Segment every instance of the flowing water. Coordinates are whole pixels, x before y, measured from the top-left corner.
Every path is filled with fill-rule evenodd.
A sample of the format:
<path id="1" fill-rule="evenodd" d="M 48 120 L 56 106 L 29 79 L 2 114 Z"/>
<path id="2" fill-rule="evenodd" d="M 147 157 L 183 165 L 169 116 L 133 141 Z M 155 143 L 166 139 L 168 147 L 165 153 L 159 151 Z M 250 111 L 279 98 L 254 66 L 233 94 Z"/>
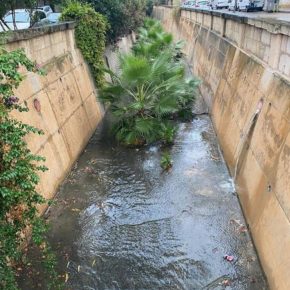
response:
<path id="1" fill-rule="evenodd" d="M 61 272 L 66 274 L 66 289 L 226 289 L 267 289 L 266 283 L 244 220 L 233 185 L 219 150 L 209 116 L 202 115 L 189 123 L 180 123 L 175 145 L 170 148 L 173 160 L 173 169 L 168 172 L 163 172 L 160 167 L 160 155 L 163 150 L 160 145 L 154 145 L 140 149 L 130 149 L 119 146 L 108 136 L 107 120 L 102 124 L 93 137 L 71 173 L 61 187 L 56 198 L 56 203 L 49 209 L 47 216 L 51 224 L 49 239 L 58 257 Z M 45 285 L 35 277 L 31 280 L 21 278 L 22 289 L 45 289 Z M 224 255 L 234 256 L 232 261 L 225 260 Z"/>

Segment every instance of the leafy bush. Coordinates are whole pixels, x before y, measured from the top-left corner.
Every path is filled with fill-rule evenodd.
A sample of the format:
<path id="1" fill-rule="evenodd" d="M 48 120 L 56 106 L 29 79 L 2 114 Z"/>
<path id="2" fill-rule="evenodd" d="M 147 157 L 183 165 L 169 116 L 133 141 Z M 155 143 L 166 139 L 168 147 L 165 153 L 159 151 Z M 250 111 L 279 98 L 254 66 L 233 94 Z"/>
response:
<path id="1" fill-rule="evenodd" d="M 102 90 L 100 95 L 101 99 L 110 104 L 110 108 L 115 118 L 114 132 L 118 140 L 127 145 L 140 145 L 160 140 L 166 143 L 172 143 L 174 138 L 175 130 L 172 121 L 181 111 L 188 110 L 190 111 L 194 100 L 194 95 L 197 84 L 196 79 L 185 79 L 185 67 L 183 62 L 176 57 L 175 45 L 172 44 L 172 36 L 164 33 L 159 24 L 152 20 L 149 25 L 148 21 L 144 24 L 149 26 L 149 29 L 144 28 L 142 31 L 144 36 L 140 36 L 138 41 L 134 47 L 132 53 L 120 56 L 120 62 L 121 74 L 117 75 L 111 72 L 113 84 L 108 84 Z M 156 35 L 160 35 L 156 40 L 154 40 Z M 150 33 L 153 26 L 154 33 Z M 155 31 L 156 26 L 159 33 Z"/>
<path id="2" fill-rule="evenodd" d="M 27 242 L 26 235 L 30 229 L 32 232 L 32 240 L 41 250 L 43 258 L 43 262 L 50 268 L 49 279 L 52 289 L 58 289 L 57 282 L 57 275 L 53 268 L 54 262 L 54 256 L 49 252 L 49 247 L 43 236 L 46 229 L 45 223 L 38 215 L 37 206 L 45 202 L 42 196 L 36 191 L 36 187 L 39 181 L 38 172 L 47 170 L 45 166 L 39 165 L 39 162 L 43 162 L 45 158 L 31 153 L 24 139 L 29 134 L 43 134 L 40 130 L 15 119 L 11 116 L 10 112 L 17 109 L 20 113 L 28 111 L 26 105 L 19 105 L 19 98 L 13 95 L 13 90 L 18 87 L 24 77 L 19 72 L 20 67 L 25 68 L 30 71 L 39 71 L 38 66 L 33 63 L 27 58 L 22 50 L 18 50 L 10 52 L 0 49 L 0 234 L 1 238 L 0 245 L 0 288 L 8 290 L 17 289 L 15 278 L 15 265 L 22 259 L 21 246 Z"/>
<path id="3" fill-rule="evenodd" d="M 67 1 L 61 16 L 61 20 L 66 21 L 77 21 L 77 26 L 75 32 L 76 43 L 78 47 L 81 51 L 85 59 L 91 68 L 92 74 L 96 83 L 97 87 L 101 87 L 104 82 L 104 63 L 103 56 L 105 49 L 106 35 L 106 31 L 109 26 L 105 17 L 94 10 L 90 5 L 81 3 L 77 1 L 73 0 L 68 2 Z"/>

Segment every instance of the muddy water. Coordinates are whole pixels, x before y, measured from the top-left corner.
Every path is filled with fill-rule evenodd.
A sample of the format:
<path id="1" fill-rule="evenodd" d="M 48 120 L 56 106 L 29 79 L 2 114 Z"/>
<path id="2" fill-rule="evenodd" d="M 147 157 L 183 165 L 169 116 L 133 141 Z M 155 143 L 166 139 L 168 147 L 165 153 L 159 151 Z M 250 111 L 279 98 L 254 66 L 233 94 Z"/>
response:
<path id="1" fill-rule="evenodd" d="M 201 116 L 188 123 L 180 124 L 175 145 L 170 149 L 174 164 L 170 172 L 162 172 L 159 164 L 161 151 L 159 144 L 138 150 L 122 148 L 112 141 L 107 133 L 106 121 L 97 131 L 71 173 L 60 189 L 56 204 L 50 208 L 48 214 L 51 225 L 49 238 L 58 256 L 61 271 L 67 273 L 66 289 L 230 289 L 267 289 L 261 269 L 249 235 L 244 226 L 245 222 L 226 167 L 218 150 L 216 138 L 208 116 Z M 22 289 L 33 289 L 32 285 L 24 281 Z M 224 259 L 224 255 L 231 255 L 235 259 L 231 262 Z M 40 289 L 45 286 L 33 286 Z"/>

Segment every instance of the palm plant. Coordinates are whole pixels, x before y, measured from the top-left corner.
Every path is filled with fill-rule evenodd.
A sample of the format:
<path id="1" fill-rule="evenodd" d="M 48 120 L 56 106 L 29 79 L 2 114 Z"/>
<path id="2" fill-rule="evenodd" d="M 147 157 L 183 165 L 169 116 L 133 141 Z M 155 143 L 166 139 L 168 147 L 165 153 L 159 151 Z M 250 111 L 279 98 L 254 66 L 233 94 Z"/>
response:
<path id="1" fill-rule="evenodd" d="M 173 56 L 176 60 L 181 58 L 182 56 L 181 50 L 183 46 L 183 40 L 176 43 L 173 42 L 173 38 L 172 34 L 164 32 L 164 31 L 160 22 L 155 20 L 151 18 L 146 18 L 144 22 L 144 26 L 139 29 L 138 34 L 138 38 L 132 49 L 135 55 L 141 55 L 150 58 L 158 56 L 163 50 L 171 50 Z"/>
<path id="2" fill-rule="evenodd" d="M 109 84 L 101 90 L 100 97 L 102 100 L 110 104 L 110 109 L 115 117 L 115 124 L 113 130 L 118 140 L 128 145 L 140 145 L 160 140 L 164 143 L 169 144 L 173 143 L 174 137 L 176 130 L 172 123 L 172 119 L 176 116 L 180 114 L 184 115 L 184 111 L 191 111 L 191 107 L 194 100 L 197 83 L 196 79 L 185 79 L 185 66 L 182 59 L 178 58 L 177 54 L 181 47 L 180 43 L 176 44 L 173 43 L 172 35 L 164 32 L 160 23 L 152 19 L 147 19 L 139 32 L 139 37 L 130 54 L 120 56 L 120 74 L 117 75 L 110 71 L 113 82 Z"/>
<path id="3" fill-rule="evenodd" d="M 113 84 L 110 84 L 102 90 L 100 96 L 102 100 L 111 104 L 111 110 L 115 118 L 115 133 L 118 139 L 127 144 L 137 145 L 152 142 L 160 138 L 160 132 L 166 127 L 164 120 L 172 118 L 172 115 L 177 113 L 181 110 L 190 102 L 194 99 L 194 93 L 196 86 L 196 81 L 192 79 L 185 79 L 185 72 L 184 65 L 180 62 L 176 62 L 172 59 L 172 55 L 170 51 L 166 51 L 152 60 L 150 60 L 143 56 L 129 54 L 121 56 L 120 62 L 121 66 L 121 75 L 112 74 Z"/>

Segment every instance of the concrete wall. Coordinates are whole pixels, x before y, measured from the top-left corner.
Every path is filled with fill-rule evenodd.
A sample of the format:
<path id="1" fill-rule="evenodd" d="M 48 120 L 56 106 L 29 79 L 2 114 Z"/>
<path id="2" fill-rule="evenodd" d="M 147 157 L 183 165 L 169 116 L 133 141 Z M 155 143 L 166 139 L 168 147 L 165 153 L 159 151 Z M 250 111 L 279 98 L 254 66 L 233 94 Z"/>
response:
<path id="1" fill-rule="evenodd" d="M 187 43 L 184 50 L 192 67 L 192 72 L 202 79 L 201 92 L 210 109 L 211 115 L 225 159 L 231 173 L 235 178 L 236 186 L 246 218 L 249 224 L 260 259 L 268 279 L 271 289 L 290 289 L 290 150 L 290 34 L 289 25 L 276 22 L 269 22 L 232 16 L 221 13 L 182 10 L 179 19 L 170 7 L 155 7 L 154 16 L 161 20 L 166 30 L 173 33 L 176 39 L 186 39 Z"/>
<path id="2" fill-rule="evenodd" d="M 47 158 L 45 164 L 50 170 L 41 175 L 41 181 L 39 187 L 40 192 L 47 198 L 52 198 L 58 186 L 68 172 L 96 128 L 103 115 L 103 108 L 97 100 L 96 91 L 87 66 L 80 52 L 76 47 L 74 39 L 74 24 L 63 24 L 57 26 L 16 32 L 10 36 L 6 45 L 7 50 L 23 48 L 29 57 L 44 67 L 47 73 L 44 77 L 33 73 L 26 73 L 26 78 L 15 93 L 22 102 L 27 101 L 30 111 L 26 113 L 16 113 L 16 117 L 27 123 L 35 126 L 43 130 L 44 136 L 28 135 L 27 141 L 32 151 Z"/>

